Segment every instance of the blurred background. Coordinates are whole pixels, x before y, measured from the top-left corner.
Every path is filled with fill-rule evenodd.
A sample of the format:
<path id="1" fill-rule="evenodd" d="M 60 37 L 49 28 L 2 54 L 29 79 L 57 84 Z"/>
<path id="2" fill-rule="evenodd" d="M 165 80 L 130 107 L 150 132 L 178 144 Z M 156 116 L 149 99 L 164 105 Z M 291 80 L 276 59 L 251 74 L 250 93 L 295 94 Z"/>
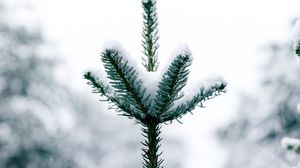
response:
<path id="1" fill-rule="evenodd" d="M 141 62 L 142 49 L 141 42 L 142 10 L 140 0 L 0 0 L 0 168 L 126 168 L 141 167 L 140 141 L 144 138 L 140 135 L 140 127 L 130 120 L 119 116 L 112 110 L 107 110 L 107 104 L 99 101 L 99 96 L 91 93 L 91 89 L 81 77 L 85 69 L 99 69 L 101 63 L 99 55 L 105 42 L 110 39 L 117 39 L 137 62 Z M 194 111 L 194 115 L 186 115 L 182 120 L 183 124 L 177 123 L 163 126 L 163 141 L 162 148 L 165 167 L 180 168 L 264 168 L 268 167 L 281 168 L 291 167 L 300 161 L 300 158 L 283 150 L 280 145 L 281 138 L 286 136 L 300 138 L 300 118 L 295 109 L 300 100 L 300 59 L 293 55 L 291 34 L 294 21 L 300 17 L 300 1 L 290 0 L 253 0 L 249 1 L 231 0 L 226 1 L 218 0 L 203 1 L 189 0 L 157 0 L 160 36 L 159 60 L 162 66 L 180 43 L 188 43 L 194 57 L 189 83 L 204 80 L 212 74 L 222 75 L 229 83 L 227 93 L 205 103 L 206 108 L 199 108 Z"/>

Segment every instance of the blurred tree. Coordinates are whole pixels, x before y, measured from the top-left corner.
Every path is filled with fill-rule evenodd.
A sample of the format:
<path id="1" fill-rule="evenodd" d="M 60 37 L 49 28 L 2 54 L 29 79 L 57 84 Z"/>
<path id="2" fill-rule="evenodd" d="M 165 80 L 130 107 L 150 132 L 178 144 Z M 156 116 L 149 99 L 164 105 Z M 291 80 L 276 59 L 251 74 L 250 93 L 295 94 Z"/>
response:
<path id="1" fill-rule="evenodd" d="M 287 166 L 289 162 L 294 162 L 285 156 L 284 152 L 281 148 L 280 142 L 282 137 L 287 136 L 298 138 L 300 137 L 299 126 L 300 128 L 300 118 L 296 111 L 297 104 L 300 100 L 300 66 L 293 53 L 292 44 L 272 44 L 269 48 L 270 56 L 267 60 L 262 71 L 262 79 L 261 88 L 255 93 L 242 95 L 240 104 L 238 110 L 238 117 L 223 129 L 219 131 L 220 140 L 230 147 L 230 154 L 225 168 L 252 168 L 258 168 Z"/>
<path id="2" fill-rule="evenodd" d="M 58 59 L 54 56 L 53 52 L 46 43 L 40 29 L 35 27 L 36 25 L 28 22 L 24 23 L 17 17 L 16 11 L 23 10 L 24 6 L 20 5 L 20 1 L 15 1 L 9 5 L 10 1 L 0 0 L 0 167 L 11 168 L 64 168 L 73 167 L 91 168 L 102 167 L 109 168 L 120 167 L 125 168 L 140 167 L 139 160 L 139 143 L 132 140 L 132 137 L 139 137 L 136 130 L 140 128 L 132 126 L 124 121 L 116 121 L 117 119 L 101 112 L 105 108 L 99 108 L 99 102 L 90 98 L 90 94 L 86 95 L 77 91 L 72 90 L 56 81 L 55 70 L 59 65 Z M 180 168 L 182 163 L 179 157 L 172 155 L 170 161 L 167 166 L 175 168 Z M 174 139 L 172 144 L 177 145 L 182 145 Z M 115 128 L 127 129 L 127 131 L 121 131 Z"/>
<path id="3" fill-rule="evenodd" d="M 43 48 L 44 41 L 40 32 L 25 25 L 18 25 L 10 24 L 8 15 L 9 11 L 4 1 L 0 1 L 0 88 L 0 167 L 11 168 L 34 168 L 75 167 L 75 163 L 61 150 L 60 143 L 55 137 L 48 132 L 55 129 L 50 123 L 54 122 L 51 111 L 58 107 L 60 97 L 65 94 L 63 87 L 55 83 L 52 71 L 55 61 L 41 56 Z"/>

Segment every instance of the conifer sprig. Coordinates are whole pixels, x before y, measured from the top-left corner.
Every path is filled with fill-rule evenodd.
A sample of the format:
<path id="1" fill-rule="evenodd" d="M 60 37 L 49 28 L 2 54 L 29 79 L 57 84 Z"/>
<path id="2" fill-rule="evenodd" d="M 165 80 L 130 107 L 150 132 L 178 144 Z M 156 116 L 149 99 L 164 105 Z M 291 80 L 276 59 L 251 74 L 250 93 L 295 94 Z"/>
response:
<path id="1" fill-rule="evenodd" d="M 184 53 L 178 55 L 171 64 L 167 71 L 163 76 L 161 81 L 158 86 L 158 89 L 156 93 L 155 101 L 154 105 L 155 105 L 154 109 L 155 111 L 154 113 L 159 116 L 169 110 L 175 100 L 179 99 L 183 97 L 178 94 L 186 84 L 188 77 L 189 72 L 187 68 L 191 65 L 192 59 L 189 51 L 185 52 L 182 52 Z"/>
<path id="2" fill-rule="evenodd" d="M 182 101 L 183 103 L 175 106 L 173 102 L 178 101 L 185 97 L 179 93 L 186 86 L 189 72 L 188 68 L 192 62 L 192 57 L 189 50 L 183 52 L 177 55 L 163 76 L 158 85 L 154 99 L 147 93 L 142 81 L 138 76 L 136 69 L 128 64 L 128 62 L 117 48 L 104 49 L 100 55 L 110 83 L 106 85 L 88 71 L 84 77 L 93 88 L 93 93 L 99 93 L 105 100 L 112 104 L 111 108 L 116 109 L 121 115 L 136 119 L 136 121 L 142 125 L 142 135 L 147 139 L 141 143 L 144 145 L 142 157 L 143 161 L 142 168 L 162 168 L 163 159 L 160 159 L 161 152 L 159 150 L 161 139 L 160 135 L 161 131 L 161 124 L 167 122 L 181 118 L 185 114 L 192 111 L 198 104 L 201 108 L 203 102 L 216 96 L 225 91 L 226 83 L 221 81 L 208 87 L 200 87 L 199 91 L 190 100 Z M 158 35 L 158 25 L 156 13 L 156 0 L 142 0 L 142 6 L 144 10 L 143 16 L 144 20 L 143 29 L 143 51 L 145 56 L 143 58 L 143 64 L 147 71 L 156 71 L 158 66 L 157 55 L 158 43 L 157 45 Z"/>
<path id="3" fill-rule="evenodd" d="M 91 85 L 93 89 L 93 93 L 99 93 L 101 97 L 105 97 L 106 99 L 103 100 L 103 99 L 100 101 L 108 101 L 108 102 L 113 105 L 109 107 L 111 108 L 109 109 L 113 109 L 118 110 L 116 111 L 120 113 L 120 115 L 136 119 L 138 123 L 139 122 L 142 121 L 144 117 L 145 116 L 131 109 L 130 108 L 130 104 L 127 102 L 117 97 L 116 96 L 113 92 L 112 88 L 109 86 L 104 85 L 101 81 L 90 72 L 88 72 L 84 74 L 84 78 L 89 81 L 86 83 L 90 85 Z"/>
<path id="4" fill-rule="evenodd" d="M 143 30 L 142 34 L 143 38 L 142 42 L 143 50 L 145 56 L 143 58 L 142 56 L 144 66 L 147 70 L 148 71 L 156 71 L 158 66 L 157 50 L 159 46 L 157 42 L 159 38 L 158 33 L 158 22 L 156 10 L 156 0 L 143 0 L 142 3 L 143 11 L 144 9 L 143 16 L 144 19 L 143 24 Z"/>
<path id="5" fill-rule="evenodd" d="M 130 108 L 134 111 L 145 115 L 148 113 L 149 107 L 151 103 L 150 95 L 145 94 L 146 89 L 142 85 L 142 80 L 138 78 L 136 70 L 132 67 L 128 65 L 128 61 L 124 59 L 122 53 L 115 49 L 106 49 L 101 55 L 101 59 L 103 63 L 107 73 L 111 85 L 114 89 L 118 96 L 118 97 L 122 99 L 130 104 Z"/>
<path id="6" fill-rule="evenodd" d="M 203 107 L 203 102 L 213 98 L 219 95 L 223 92 L 224 94 L 226 85 L 226 83 L 221 81 L 219 81 L 213 85 L 209 86 L 208 88 L 202 87 L 200 88 L 198 93 L 190 100 L 188 100 L 185 102 L 179 105 L 175 108 L 170 110 L 162 115 L 161 117 L 161 121 L 162 123 L 170 121 L 179 119 L 180 118 L 185 114 L 193 111 L 198 104 L 199 107 Z"/>

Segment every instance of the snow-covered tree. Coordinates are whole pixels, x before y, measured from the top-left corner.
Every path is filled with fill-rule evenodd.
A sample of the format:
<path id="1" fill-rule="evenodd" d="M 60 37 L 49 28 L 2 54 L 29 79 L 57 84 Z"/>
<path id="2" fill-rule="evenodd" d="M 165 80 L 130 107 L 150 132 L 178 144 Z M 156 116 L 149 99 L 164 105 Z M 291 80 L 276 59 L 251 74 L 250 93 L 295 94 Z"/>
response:
<path id="1" fill-rule="evenodd" d="M 114 44 L 108 46 L 101 52 L 101 59 L 107 75 L 98 77 L 94 73 L 88 72 L 84 73 L 84 77 L 93 88 L 95 93 L 99 93 L 103 99 L 103 101 L 107 101 L 111 104 L 110 108 L 116 109 L 120 115 L 133 119 L 138 123 L 142 125 L 142 135 L 147 139 L 141 143 L 145 146 L 142 149 L 143 163 L 142 167 L 147 168 L 160 168 L 164 160 L 160 157 L 161 153 L 159 150 L 161 138 L 160 136 L 162 124 L 170 122 L 174 120 L 178 120 L 185 114 L 192 111 L 197 106 L 202 107 L 203 102 L 216 96 L 225 91 L 226 83 L 222 80 L 217 80 L 205 86 L 198 86 L 196 92 L 184 95 L 182 91 L 188 80 L 188 76 L 189 72 L 188 68 L 192 62 L 191 52 L 187 49 L 182 50 L 177 53 L 171 63 L 161 77 L 157 72 L 158 62 L 157 50 L 159 46 L 157 42 L 158 40 L 158 24 L 156 10 L 156 0 L 142 0 L 144 24 L 143 29 L 143 40 L 142 42 L 144 50 L 143 64 L 146 70 L 143 71 L 139 69 L 122 49 Z M 146 81 L 155 80 L 155 78 L 160 78 L 159 84 L 154 85 L 146 85 Z M 152 80 L 147 79 L 151 73 Z M 108 82 L 104 77 L 108 77 Z"/>
<path id="2" fill-rule="evenodd" d="M 219 132 L 220 140 L 229 147 L 230 152 L 227 163 L 224 167 L 229 168 L 236 168 L 241 167 L 245 168 L 286 167 L 297 162 L 297 158 L 290 158 L 287 154 L 281 147 L 281 141 L 283 137 L 289 137 L 300 138 L 300 117 L 297 113 L 296 107 L 300 99 L 300 67 L 294 53 L 293 44 L 289 42 L 282 44 L 271 44 L 269 48 L 270 56 L 263 67 L 261 76 L 262 80 L 261 86 L 258 90 L 251 93 L 244 93 L 241 97 L 237 118 L 233 120 L 230 124 Z"/>
<path id="3" fill-rule="evenodd" d="M 291 138 L 287 137 L 284 137 L 282 140 L 282 147 L 287 150 L 292 151 L 300 155 L 300 139 Z M 294 31 L 294 51 L 297 56 L 300 56 L 300 20 L 298 20 L 297 22 L 296 20 Z M 296 110 L 299 115 L 300 113 L 300 103 L 298 103 L 297 108 Z M 299 164 L 298 163 L 297 167 L 300 167 L 300 161 Z"/>
<path id="4" fill-rule="evenodd" d="M 22 7 L 16 4 L 12 4 L 12 6 L 7 6 L 6 1 L 0 0 L 0 167 L 13 168 L 37 167 L 42 168 L 63 167 L 67 168 L 71 167 L 75 167 L 75 164 L 67 153 L 65 153 L 62 147 L 65 141 L 56 139 L 59 138 L 49 133 L 56 126 L 49 124 L 53 121 L 51 117 L 51 111 L 57 108 L 59 97 L 65 94 L 64 87 L 55 82 L 52 70 L 56 63 L 55 60 L 48 58 L 44 52 L 44 39 L 40 31 L 31 24 L 30 26 L 14 22 L 18 18 L 14 12 L 25 12 Z"/>
<path id="5" fill-rule="evenodd" d="M 136 159 L 127 155 L 128 151 L 134 153 L 134 149 L 133 141 L 125 136 L 117 130 L 103 127 L 99 127 L 99 123 L 109 122 L 114 123 L 110 117 L 103 115 L 103 113 L 98 113 L 99 109 L 98 102 L 89 101 L 88 97 L 79 91 L 75 91 L 65 85 L 57 80 L 55 72 L 62 65 L 61 58 L 56 57 L 52 46 L 48 44 L 39 27 L 39 23 L 30 17 L 35 6 L 27 0 L 13 1 L 8 1 L 0 0 L 0 167 L 11 168 L 15 167 L 20 168 L 34 167 L 41 168 L 66 168 L 70 167 L 74 168 L 79 167 L 85 168 L 108 167 L 121 167 L 126 162 L 121 160 L 117 164 L 115 161 L 107 159 L 108 156 L 125 158 L 128 165 L 126 168 L 137 167 Z M 121 142 L 125 144 L 122 148 L 114 144 L 115 141 Z M 20 17 L 24 19 L 24 14 L 26 17 L 26 22 L 19 22 Z M 119 122 L 117 125 L 124 128 L 125 123 Z M 128 131 L 127 134 L 137 137 L 132 131 Z M 116 152 L 118 147 L 123 152 Z M 99 140 L 104 134 L 106 138 Z M 93 119 L 100 118 L 96 121 Z M 97 107 L 93 104 L 97 103 Z"/>

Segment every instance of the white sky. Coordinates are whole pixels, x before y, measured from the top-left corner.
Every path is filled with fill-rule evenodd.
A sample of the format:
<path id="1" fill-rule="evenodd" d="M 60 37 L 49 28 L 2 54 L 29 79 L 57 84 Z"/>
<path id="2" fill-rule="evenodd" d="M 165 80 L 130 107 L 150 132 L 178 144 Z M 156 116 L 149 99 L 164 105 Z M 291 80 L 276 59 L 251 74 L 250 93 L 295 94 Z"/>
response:
<path id="1" fill-rule="evenodd" d="M 207 108 L 195 111 L 193 116 L 188 115 L 183 118 L 184 125 L 176 124 L 165 126 L 165 134 L 176 136 L 184 141 L 188 148 L 187 155 L 183 156 L 186 161 L 185 168 L 220 168 L 226 155 L 213 137 L 215 129 L 234 117 L 235 104 L 239 91 L 252 91 L 257 84 L 259 74 L 258 65 L 264 55 L 258 50 L 264 45 L 274 41 L 288 40 L 289 36 L 288 30 L 291 19 L 300 15 L 300 0 L 205 0 L 157 0 L 158 8 L 160 44 L 159 55 L 159 61 L 163 63 L 174 51 L 178 44 L 187 43 L 194 56 L 194 60 L 190 78 L 192 82 L 202 78 L 212 73 L 221 75 L 229 82 L 228 93 L 206 103 Z M 81 88 L 85 83 L 82 79 L 82 73 L 86 68 L 96 67 L 100 64 L 99 53 L 102 49 L 103 43 L 109 39 L 117 39 L 130 54 L 141 60 L 141 36 L 142 14 L 141 0 L 45 0 L 41 1 L 35 0 L 37 15 L 48 38 L 57 45 L 59 52 L 66 56 L 67 70 L 65 75 L 75 88 Z"/>

